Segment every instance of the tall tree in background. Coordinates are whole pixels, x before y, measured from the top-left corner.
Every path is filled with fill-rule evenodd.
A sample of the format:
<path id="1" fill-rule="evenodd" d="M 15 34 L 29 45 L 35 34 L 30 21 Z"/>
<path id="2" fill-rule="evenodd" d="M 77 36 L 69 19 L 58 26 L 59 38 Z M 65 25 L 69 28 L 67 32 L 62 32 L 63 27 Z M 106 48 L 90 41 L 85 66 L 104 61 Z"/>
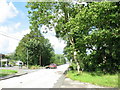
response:
<path id="1" fill-rule="evenodd" d="M 41 34 L 39 30 L 35 30 L 33 31 L 32 31 L 28 34 L 24 36 L 22 40 L 20 42 L 17 48 L 16 49 L 16 54 L 17 58 L 21 60 L 25 63 L 27 62 L 27 55 L 28 53 L 29 65 L 44 65 L 49 64 L 52 56 L 53 49 L 50 43 L 49 44 L 49 40 L 44 38 Z"/>
<path id="2" fill-rule="evenodd" d="M 65 59 L 64 55 L 60 54 L 55 54 L 53 61 L 50 63 L 54 63 L 58 65 L 61 65 L 66 63 L 66 59 Z"/>

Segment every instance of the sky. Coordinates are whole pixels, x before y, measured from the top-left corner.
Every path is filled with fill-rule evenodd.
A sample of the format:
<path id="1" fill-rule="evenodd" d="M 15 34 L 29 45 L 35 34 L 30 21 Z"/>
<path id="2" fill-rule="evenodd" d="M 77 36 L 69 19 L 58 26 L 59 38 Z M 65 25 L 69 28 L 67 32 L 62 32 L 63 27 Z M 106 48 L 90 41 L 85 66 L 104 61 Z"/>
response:
<path id="1" fill-rule="evenodd" d="M 28 9 L 24 6 L 28 3 L 24 2 L 13 2 L 11 1 L 9 2 L 5 0 L 2 0 L 2 3 L 0 0 L 0 53 L 6 54 L 9 53 L 13 53 L 18 45 L 20 40 L 24 37 L 24 35 L 28 34 L 30 31 L 29 27 L 30 23 L 29 25 L 29 20 L 27 16 L 29 15 L 27 13 Z M 53 30 L 49 32 L 46 34 L 44 34 L 45 38 L 48 38 L 54 49 L 56 54 L 61 54 L 63 53 L 63 49 L 66 45 L 64 41 L 63 40 L 59 40 L 59 39 L 55 37 L 55 33 L 54 28 Z M 42 27 L 42 30 L 44 30 L 44 27 Z"/>

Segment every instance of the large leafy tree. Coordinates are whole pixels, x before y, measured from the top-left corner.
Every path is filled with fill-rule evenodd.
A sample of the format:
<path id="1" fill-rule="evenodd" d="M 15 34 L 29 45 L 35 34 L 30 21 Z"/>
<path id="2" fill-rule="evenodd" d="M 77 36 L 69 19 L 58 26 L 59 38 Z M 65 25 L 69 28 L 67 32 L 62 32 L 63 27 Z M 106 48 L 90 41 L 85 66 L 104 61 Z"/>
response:
<path id="1" fill-rule="evenodd" d="M 84 34 L 83 38 L 84 44 L 85 42 L 86 49 L 92 50 L 91 51 L 90 60 L 92 67 L 93 70 L 97 68 L 104 71 L 105 72 L 114 72 L 118 71 L 119 56 L 118 55 L 120 47 L 119 49 L 120 42 L 119 44 L 118 42 L 120 37 L 118 33 L 120 32 L 120 23 L 118 19 L 120 16 L 118 13 L 120 12 L 120 7 L 119 2 L 93 2 L 87 7 L 83 8 L 79 14 L 77 15 L 76 16 L 76 20 L 74 21 L 79 21 L 81 26 L 84 25 L 84 31 L 88 32 L 86 33 L 88 34 Z"/>
<path id="2" fill-rule="evenodd" d="M 111 69 L 118 70 L 119 56 L 119 49 L 120 44 L 119 41 L 120 23 L 119 19 L 120 15 L 120 9 L 119 2 L 95 2 L 89 3 L 85 6 L 80 4 L 76 4 L 68 2 L 29 2 L 27 6 L 25 7 L 29 8 L 29 12 L 28 10 L 31 25 L 31 29 L 34 30 L 35 28 L 39 29 L 42 25 L 47 25 L 45 26 L 49 28 L 49 31 L 53 26 L 55 29 L 56 33 L 56 37 L 61 38 L 66 41 L 67 45 L 64 52 L 65 52 L 66 56 L 70 59 L 76 64 L 78 72 L 79 72 L 80 68 L 90 69 L 94 71 L 94 70 L 98 69 L 102 70 L 106 72 L 110 72 Z M 107 66 L 111 67 L 108 70 Z M 90 52 L 88 56 L 88 51 L 92 52 L 91 53 Z"/>
<path id="3" fill-rule="evenodd" d="M 25 63 L 27 62 L 27 56 L 29 60 L 29 63 L 28 61 L 29 65 L 44 65 L 49 64 L 52 56 L 53 49 L 50 43 L 49 44 L 49 40 L 44 38 L 41 34 L 39 30 L 35 30 L 37 31 L 32 31 L 28 34 L 24 36 L 22 40 L 20 42 L 17 48 L 16 49 L 16 57 L 21 60 Z"/>
<path id="4" fill-rule="evenodd" d="M 77 50 L 75 46 L 75 38 L 73 30 L 69 29 L 71 28 L 66 27 L 68 22 L 73 18 L 75 18 L 75 16 L 80 10 L 81 7 L 82 9 L 82 5 L 77 5 L 72 3 L 64 2 L 28 2 L 27 6 L 26 7 L 30 10 L 28 11 L 30 20 L 31 28 L 32 29 L 40 27 L 43 25 L 47 25 L 45 26 L 49 28 L 49 31 L 53 26 L 55 29 L 56 33 L 56 37 L 61 38 L 64 40 L 66 40 L 69 44 L 69 46 L 71 46 L 73 54 L 73 59 L 77 65 L 78 67 L 78 73 L 80 68 L 79 61 L 79 59 L 78 61 L 76 57 L 77 51 Z"/>
<path id="5" fill-rule="evenodd" d="M 94 71 L 95 70 L 101 70 L 105 72 L 109 72 L 112 73 L 118 71 L 119 65 L 118 66 L 120 56 L 118 55 L 120 47 L 119 48 L 120 43 L 118 43 L 120 37 L 118 33 L 120 32 L 120 23 L 118 19 L 120 16 L 118 13 L 120 12 L 120 7 L 118 1 L 117 3 L 113 2 L 95 2 L 88 4 L 88 6 L 81 9 L 81 11 L 71 20 L 67 23 L 68 25 L 66 26 L 72 30 L 74 30 L 73 33 L 74 36 L 76 36 L 75 39 L 75 45 L 77 49 L 79 54 L 78 57 L 81 61 L 82 67 L 83 65 L 85 69 Z M 87 50 L 91 51 L 92 52 L 88 54 L 90 55 L 85 55 L 87 54 Z"/>

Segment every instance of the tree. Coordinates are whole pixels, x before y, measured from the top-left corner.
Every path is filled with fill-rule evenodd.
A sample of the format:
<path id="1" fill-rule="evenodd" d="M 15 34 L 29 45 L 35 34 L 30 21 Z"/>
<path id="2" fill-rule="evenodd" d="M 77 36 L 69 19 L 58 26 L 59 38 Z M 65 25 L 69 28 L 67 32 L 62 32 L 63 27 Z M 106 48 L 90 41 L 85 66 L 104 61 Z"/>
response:
<path id="1" fill-rule="evenodd" d="M 16 57 L 21 60 L 25 63 L 27 63 L 27 51 L 28 53 L 29 65 L 44 65 L 49 64 L 52 56 L 53 49 L 50 43 L 49 44 L 49 40 L 44 38 L 41 34 L 39 30 L 36 30 L 36 33 L 35 31 L 31 31 L 29 34 L 25 35 L 21 41 L 20 42 L 17 48 L 16 49 Z"/>
<path id="2" fill-rule="evenodd" d="M 120 57 L 118 56 L 117 56 L 120 48 L 118 46 L 120 43 L 115 43 L 118 42 L 119 42 L 119 38 L 120 38 L 118 34 L 120 26 L 120 24 L 118 21 L 118 19 L 120 16 L 118 13 L 120 12 L 120 7 L 118 3 L 114 2 L 92 2 L 86 7 L 81 9 L 81 13 L 80 11 L 76 16 L 74 20 L 74 22 L 79 22 L 77 26 L 80 26 L 79 32 L 80 31 L 83 31 L 82 36 L 82 38 L 77 41 L 79 46 L 81 46 L 77 48 L 85 47 L 84 48 L 85 50 L 89 49 L 91 52 L 89 56 L 88 54 L 89 60 L 87 57 L 87 65 L 90 70 L 91 67 L 93 71 L 97 69 L 99 69 L 105 72 L 109 72 L 112 73 L 118 71 L 118 67 L 119 67 L 117 63 L 119 62 L 118 58 Z M 81 44 L 81 43 L 84 45 L 83 47 Z M 79 35 L 81 35 L 81 32 L 80 33 Z M 86 62 L 85 60 L 84 62 Z M 108 67 L 109 65 L 109 69 Z"/>
<path id="3" fill-rule="evenodd" d="M 11 53 L 10 53 L 6 55 L 5 56 L 6 59 L 15 60 L 16 60 L 15 53 L 15 52 Z"/>
<path id="4" fill-rule="evenodd" d="M 61 54 L 55 54 L 54 57 L 53 61 L 50 63 L 54 63 L 58 65 L 61 65 L 66 63 L 65 57 Z"/>
<path id="5" fill-rule="evenodd" d="M 96 2 L 88 3 L 87 6 L 66 2 L 29 2 L 27 6 L 25 7 L 29 8 L 29 12 L 28 10 L 31 26 L 32 29 L 41 27 L 43 25 L 47 25 L 45 26 L 49 28 L 54 27 L 56 32 L 56 37 L 61 38 L 66 41 L 67 45 L 64 52 L 65 52 L 66 56 L 70 59 L 76 64 L 78 72 L 79 72 L 80 68 L 84 68 L 86 69 L 90 68 L 92 72 L 98 69 L 102 70 L 106 72 L 112 72 L 109 70 L 113 69 L 118 72 L 118 66 L 119 58 L 120 58 L 118 54 L 119 53 L 120 43 L 118 43 L 120 39 L 119 35 L 120 29 L 120 22 L 119 20 L 120 14 L 118 14 L 120 11 L 120 6 L 118 2 Z M 92 53 L 86 54 L 88 53 L 87 49 L 88 50 Z M 108 70 L 107 66 L 111 67 Z"/>
<path id="6" fill-rule="evenodd" d="M 79 72 L 80 67 L 79 63 L 79 59 L 78 61 L 76 57 L 77 51 L 77 49 L 75 43 L 75 37 L 77 36 L 74 36 L 74 30 L 71 30 L 67 25 L 70 20 L 73 20 L 71 19 L 76 17 L 74 16 L 81 10 L 77 8 L 81 8 L 83 7 L 82 5 L 78 5 L 74 4 L 71 2 L 72 3 L 64 2 L 28 2 L 27 6 L 25 7 L 29 8 L 29 12 L 28 10 L 29 16 L 31 27 L 31 29 L 37 28 L 42 26 L 43 25 L 47 25 L 45 26 L 49 28 L 54 27 L 56 32 L 56 37 L 61 38 L 64 40 L 66 40 L 66 42 L 70 42 L 70 45 L 75 49 L 71 49 L 73 50 L 73 58 L 74 56 L 73 60 L 76 62 L 78 71 Z"/>

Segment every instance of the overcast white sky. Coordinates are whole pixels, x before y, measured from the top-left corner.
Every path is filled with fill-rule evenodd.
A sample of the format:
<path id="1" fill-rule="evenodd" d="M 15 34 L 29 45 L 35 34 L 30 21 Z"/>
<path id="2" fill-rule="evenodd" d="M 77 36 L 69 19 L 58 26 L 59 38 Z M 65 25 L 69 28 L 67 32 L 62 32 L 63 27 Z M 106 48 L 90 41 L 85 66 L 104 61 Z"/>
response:
<path id="1" fill-rule="evenodd" d="M 22 37 L 26 34 L 30 32 L 29 27 L 29 21 L 28 23 L 29 19 L 27 17 L 27 9 L 25 8 L 26 2 L 7 2 L 6 0 L 2 0 L 2 2 L 0 2 L 0 53 L 5 53 L 3 54 L 10 53 L 11 53 L 15 51 L 16 47 L 18 44 L 20 39 L 22 39 Z M 66 44 L 62 40 L 58 40 L 55 36 L 55 34 L 54 30 L 50 32 L 46 34 L 45 33 L 45 37 L 49 39 L 51 43 L 54 47 L 53 48 L 55 49 L 55 53 L 60 54 L 64 53 L 63 52 L 63 48 L 64 48 Z"/>

